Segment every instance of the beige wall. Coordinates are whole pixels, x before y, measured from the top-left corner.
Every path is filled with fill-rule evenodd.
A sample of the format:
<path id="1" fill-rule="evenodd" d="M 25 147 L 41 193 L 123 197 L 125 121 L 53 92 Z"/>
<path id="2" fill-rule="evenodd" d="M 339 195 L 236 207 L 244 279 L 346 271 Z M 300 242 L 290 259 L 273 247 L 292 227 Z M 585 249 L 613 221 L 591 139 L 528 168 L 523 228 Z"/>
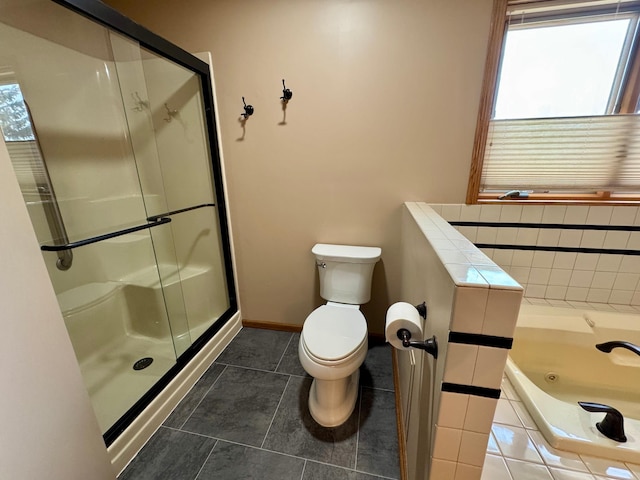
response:
<path id="1" fill-rule="evenodd" d="M 18 187 L 4 142 L 0 141 L 0 249 L 4 252 L 3 267 L 0 271 L 0 302 L 2 306 L 2 334 L 0 338 L 0 383 L 3 392 L 0 396 L 0 423 L 2 427 L 0 438 L 0 477 L 18 479 L 80 480 L 85 479 L 107 480 L 115 478 L 106 451 L 57 303 L 22 196 Z"/>
<path id="2" fill-rule="evenodd" d="M 375 267 L 372 302 L 363 308 L 372 332 L 381 332 L 386 308 L 400 296 L 400 222 L 402 201 L 418 200 L 446 203 L 464 202 L 489 27 L 491 0 L 302 1 L 296 0 L 186 0 L 110 0 L 106 1 L 141 24 L 192 52 L 212 51 L 220 115 L 243 315 L 245 319 L 301 325 L 307 314 L 321 302 L 310 248 L 317 242 L 382 246 L 382 262 Z M 284 77 L 293 94 L 283 126 L 283 113 L 279 99 Z M 241 96 L 255 107 L 255 113 L 247 122 L 244 137 L 238 118 L 243 111 Z"/>

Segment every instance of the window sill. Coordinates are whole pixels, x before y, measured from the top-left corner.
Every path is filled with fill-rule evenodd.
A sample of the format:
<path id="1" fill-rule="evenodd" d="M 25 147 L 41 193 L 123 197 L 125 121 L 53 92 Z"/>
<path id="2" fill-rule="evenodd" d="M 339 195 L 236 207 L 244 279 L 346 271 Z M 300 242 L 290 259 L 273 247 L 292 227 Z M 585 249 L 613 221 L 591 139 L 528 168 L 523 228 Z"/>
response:
<path id="1" fill-rule="evenodd" d="M 640 202 L 640 195 L 611 194 L 608 192 L 600 192 L 593 194 L 542 194 L 530 193 L 527 198 L 513 198 L 497 199 L 503 193 L 480 193 L 476 201 L 471 203 L 484 204 L 535 204 L 542 205 L 546 204 L 577 205 L 633 205 L 637 206 Z"/>

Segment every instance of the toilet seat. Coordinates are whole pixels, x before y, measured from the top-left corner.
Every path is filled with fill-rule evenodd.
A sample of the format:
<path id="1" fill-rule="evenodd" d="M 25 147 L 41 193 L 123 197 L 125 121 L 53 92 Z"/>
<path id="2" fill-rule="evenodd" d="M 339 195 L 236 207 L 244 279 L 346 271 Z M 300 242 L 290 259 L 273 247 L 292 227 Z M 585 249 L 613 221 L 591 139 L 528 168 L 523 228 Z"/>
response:
<path id="1" fill-rule="evenodd" d="M 314 310 L 305 320 L 301 336 L 302 344 L 309 355 L 320 364 L 331 365 L 343 361 L 361 348 L 367 339 L 367 328 L 366 319 L 359 309 L 359 305 L 334 304 L 330 302 Z"/>

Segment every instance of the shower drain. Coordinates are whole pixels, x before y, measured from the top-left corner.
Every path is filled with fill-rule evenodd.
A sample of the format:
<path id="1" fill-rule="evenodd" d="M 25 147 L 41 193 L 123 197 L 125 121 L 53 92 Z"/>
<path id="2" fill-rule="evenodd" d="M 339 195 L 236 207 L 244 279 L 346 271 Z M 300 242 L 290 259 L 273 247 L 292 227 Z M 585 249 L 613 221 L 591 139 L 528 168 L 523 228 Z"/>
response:
<path id="1" fill-rule="evenodd" d="M 557 373 L 553 372 L 548 372 L 545 376 L 545 380 L 549 383 L 554 383 L 558 381 L 559 380 L 559 376 Z"/>
<path id="2" fill-rule="evenodd" d="M 149 357 L 146 357 L 139 360 L 134 363 L 133 368 L 135 370 L 141 370 L 147 368 L 153 362 L 153 358 Z"/>

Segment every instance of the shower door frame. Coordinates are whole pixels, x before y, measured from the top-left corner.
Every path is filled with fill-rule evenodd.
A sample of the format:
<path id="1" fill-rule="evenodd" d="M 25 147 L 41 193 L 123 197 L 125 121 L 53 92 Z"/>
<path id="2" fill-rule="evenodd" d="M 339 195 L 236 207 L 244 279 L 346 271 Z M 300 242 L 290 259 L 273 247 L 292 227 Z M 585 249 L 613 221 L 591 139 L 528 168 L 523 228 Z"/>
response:
<path id="1" fill-rule="evenodd" d="M 103 436 L 106 446 L 111 445 L 119 436 L 157 396 L 170 382 L 238 311 L 232 260 L 232 256 L 224 191 L 220 153 L 215 116 L 215 107 L 209 65 L 172 43 L 141 26 L 112 8 L 95 0 L 50 0 L 139 43 L 143 47 L 191 71 L 199 76 L 203 101 L 209 150 L 211 158 L 211 168 L 215 198 L 215 203 L 218 213 L 221 242 L 229 302 L 229 307 L 201 336 L 194 340 L 190 347 L 177 358 L 176 364 L 119 419 Z"/>

